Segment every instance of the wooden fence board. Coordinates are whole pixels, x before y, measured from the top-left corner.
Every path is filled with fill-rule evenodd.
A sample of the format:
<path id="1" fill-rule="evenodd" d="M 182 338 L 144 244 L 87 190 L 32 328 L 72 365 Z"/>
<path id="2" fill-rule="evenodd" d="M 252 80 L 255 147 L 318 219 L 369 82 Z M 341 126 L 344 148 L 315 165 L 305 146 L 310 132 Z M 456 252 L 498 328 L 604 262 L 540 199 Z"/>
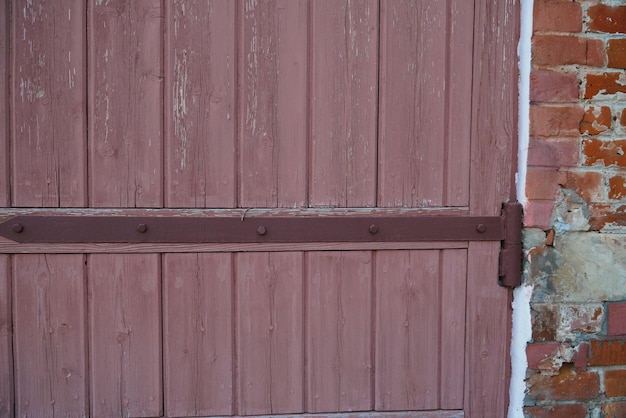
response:
<path id="1" fill-rule="evenodd" d="M 165 59 L 166 63 L 165 113 L 166 123 L 166 206 L 171 207 L 236 207 L 235 124 L 237 119 L 235 98 L 237 53 L 236 48 L 236 3 L 229 0 L 215 0 L 204 2 L 179 0 L 165 3 L 168 8 L 168 36 Z"/>
<path id="2" fill-rule="evenodd" d="M 304 364 L 303 339 L 303 254 L 298 252 L 291 253 L 242 253 L 236 255 L 237 287 L 237 378 L 239 414 L 246 415 L 289 413 L 303 413 L 303 368 Z"/>
<path id="3" fill-rule="evenodd" d="M 13 328 L 12 305 L 12 290 L 11 269 L 10 265 L 11 261 L 8 255 L 0 254 L 0 416 L 5 417 L 10 417 L 14 415 L 14 385 L 13 362 Z"/>
<path id="4" fill-rule="evenodd" d="M 12 4 L 12 91 L 11 104 L 13 112 L 11 134 L 13 206 L 58 207 L 80 207 L 86 205 L 86 144 L 84 140 L 86 133 L 85 26 L 85 1 L 79 0 L 30 2 L 26 0 L 15 0 Z"/>
<path id="5" fill-rule="evenodd" d="M 10 26 L 10 2 L 3 2 L 0 6 L 0 112 L 0 208 L 10 206 L 10 166 L 9 162 L 10 156 L 9 152 L 10 132 L 10 102 L 9 89 L 10 83 L 9 79 L 10 71 L 10 44 L 11 40 L 9 32 Z"/>
<path id="6" fill-rule="evenodd" d="M 310 206 L 357 207 L 371 207 L 376 205 L 376 159 L 378 80 L 378 6 L 376 1 L 365 1 L 357 2 L 330 0 L 312 2 L 311 28 L 312 33 L 311 64 L 311 147 Z"/>
<path id="7" fill-rule="evenodd" d="M 15 369 L 16 416 L 88 416 L 87 378 L 86 293 L 84 275 L 84 255 L 14 255 L 13 260 L 14 281 Z"/>
<path id="8" fill-rule="evenodd" d="M 216 415 L 225 416 L 233 413 L 233 371 L 232 266 L 232 254 L 165 254 L 163 267 L 164 305 L 164 360 L 166 412 L 168 416 L 199 416 Z"/>
<path id="9" fill-rule="evenodd" d="M 90 156 L 89 171 L 90 207 L 162 207 L 162 178 L 163 96 L 162 91 L 163 69 L 162 63 L 163 19 L 162 2 L 158 0 L 133 1 L 111 0 L 112 1 L 90 3 L 89 12 L 89 88 L 90 92 L 89 109 L 89 142 Z"/>
<path id="10" fill-rule="evenodd" d="M 307 356 L 307 400 L 308 412 L 356 411 L 364 411 L 372 409 L 372 378 L 373 374 L 371 346 L 372 273 L 371 252 L 312 252 L 306 254 L 307 288 L 306 338 Z"/>
<path id="11" fill-rule="evenodd" d="M 88 256 L 90 339 L 90 355 L 92 416 L 140 416 L 145 417 L 162 416 L 161 303 L 159 255 L 147 255 L 100 254 Z"/>
<path id="12" fill-rule="evenodd" d="M 270 0 L 266 1 L 246 0 L 243 4 L 240 61 L 239 66 L 240 78 L 240 159 L 239 163 L 240 179 L 240 207 L 290 207 L 306 205 L 307 163 L 307 100 L 308 8 L 306 0 Z"/>

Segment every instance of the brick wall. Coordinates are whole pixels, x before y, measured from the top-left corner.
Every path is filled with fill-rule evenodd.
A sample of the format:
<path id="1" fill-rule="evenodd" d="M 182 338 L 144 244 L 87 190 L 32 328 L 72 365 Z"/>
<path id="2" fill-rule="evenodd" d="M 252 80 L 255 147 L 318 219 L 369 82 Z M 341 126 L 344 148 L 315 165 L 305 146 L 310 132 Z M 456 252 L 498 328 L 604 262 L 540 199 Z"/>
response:
<path id="1" fill-rule="evenodd" d="M 531 308 L 533 335 L 527 351 L 529 361 L 525 414 L 532 417 L 626 417 L 626 1 L 535 0 L 532 47 L 530 135 L 526 192 L 529 202 L 526 208 L 524 239 L 526 253 L 525 280 L 534 286 Z"/>

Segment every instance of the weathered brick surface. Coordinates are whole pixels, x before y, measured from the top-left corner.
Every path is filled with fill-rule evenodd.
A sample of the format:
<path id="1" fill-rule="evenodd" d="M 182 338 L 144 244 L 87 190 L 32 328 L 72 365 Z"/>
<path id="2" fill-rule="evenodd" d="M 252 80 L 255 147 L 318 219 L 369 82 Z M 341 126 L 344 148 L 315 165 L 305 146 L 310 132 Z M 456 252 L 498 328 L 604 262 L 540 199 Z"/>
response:
<path id="1" fill-rule="evenodd" d="M 579 87 L 577 75 L 574 73 L 563 73 L 558 71 L 537 69 L 531 72 L 530 79 L 530 98 L 531 102 L 552 102 L 556 103 L 563 102 L 576 102 L 579 97 Z"/>
<path id="2" fill-rule="evenodd" d="M 602 4 L 597 4 L 589 8 L 588 13 L 589 18 L 588 27 L 591 31 L 611 33 L 626 33 L 626 6 L 614 6 Z"/>
<path id="3" fill-rule="evenodd" d="M 580 142 L 578 138 L 560 138 L 551 140 L 531 138 L 529 142 L 528 157 L 527 161 L 529 166 L 558 168 L 559 167 L 575 167 L 579 162 L 579 154 Z"/>
<path id="4" fill-rule="evenodd" d="M 626 177 L 620 175 L 616 175 L 609 178 L 609 190 L 608 195 L 610 199 L 619 200 L 623 199 L 626 195 Z M 626 321 L 626 318 L 623 319 Z"/>
<path id="5" fill-rule="evenodd" d="M 606 167 L 613 166 L 626 167 L 626 139 L 608 141 L 595 138 L 591 138 L 583 141 L 583 153 L 585 165 L 594 165 L 599 164 Z"/>
<path id="6" fill-rule="evenodd" d="M 626 402 L 613 402 L 607 403 L 602 405 L 601 409 L 603 418 L 622 418 L 626 417 Z"/>
<path id="7" fill-rule="evenodd" d="M 535 31 L 581 32 L 582 28 L 582 8 L 579 3 L 566 0 L 538 0 L 534 2 L 533 15 L 533 25 Z"/>
<path id="8" fill-rule="evenodd" d="M 590 353 L 589 366 L 605 366 L 626 365 L 626 340 L 605 340 L 601 341 L 590 341 Z"/>
<path id="9" fill-rule="evenodd" d="M 606 370 L 604 373 L 604 380 L 605 390 L 606 396 L 611 397 L 626 397 L 626 369 L 624 370 Z"/>
<path id="10" fill-rule="evenodd" d="M 588 416 L 589 410 L 586 406 L 578 404 L 569 404 L 565 405 L 545 406 L 534 406 L 525 408 L 525 412 L 526 416 L 534 418 L 585 418 Z"/>
<path id="11" fill-rule="evenodd" d="M 579 135 L 580 124 L 585 110 L 580 106 L 531 106 L 530 111 L 530 135 L 533 137 L 554 137 L 577 136 Z"/>
<path id="12" fill-rule="evenodd" d="M 564 182 L 566 178 L 566 174 L 552 169 L 529 167 L 527 174 L 527 185 L 528 191 L 527 196 L 531 199 L 542 199 L 549 200 L 554 199 L 556 190 L 559 184 Z"/>
<path id="13" fill-rule="evenodd" d="M 607 303 L 607 310 L 608 324 L 607 333 L 611 336 L 626 335 L 626 302 L 617 302 L 613 303 Z"/>
<path id="14" fill-rule="evenodd" d="M 611 128 L 612 117 L 611 110 L 608 106 L 591 106 L 586 109 L 580 124 L 580 133 L 585 134 L 596 135 L 605 132 Z"/>
<path id="15" fill-rule="evenodd" d="M 626 39 L 610 39 L 607 44 L 608 67 L 613 68 L 626 69 Z"/>
<path id="16" fill-rule="evenodd" d="M 618 93 L 626 93 L 626 74 L 619 72 L 604 72 L 606 73 L 594 74 L 587 74 L 586 79 L 586 88 L 584 98 L 589 99 L 601 94 L 606 95 Z"/>
<path id="17" fill-rule="evenodd" d="M 602 41 L 598 39 L 590 39 L 586 37 L 571 35 L 556 35 L 549 34 L 545 35 L 535 35 L 533 39 L 532 52 L 534 64 L 545 66 L 565 65 L 574 64 L 597 66 L 602 66 L 604 63 L 604 46 Z"/>
<path id="18" fill-rule="evenodd" d="M 528 378 L 529 397 L 535 400 L 574 401 L 583 401 L 597 398 L 600 392 L 600 381 L 598 373 L 593 371 L 579 373 L 575 372 L 574 367 L 569 365 L 564 365 L 561 369 L 559 374 L 555 376 L 549 376 L 538 374 L 534 374 Z"/>

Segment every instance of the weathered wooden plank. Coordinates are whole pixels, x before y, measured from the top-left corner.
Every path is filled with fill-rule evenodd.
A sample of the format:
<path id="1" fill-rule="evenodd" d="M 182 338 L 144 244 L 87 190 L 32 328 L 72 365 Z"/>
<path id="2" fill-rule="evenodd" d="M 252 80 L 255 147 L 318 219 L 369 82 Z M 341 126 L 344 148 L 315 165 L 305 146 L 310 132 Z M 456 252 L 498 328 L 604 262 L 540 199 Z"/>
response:
<path id="1" fill-rule="evenodd" d="M 446 43 L 447 49 L 446 83 L 445 96 L 446 101 L 445 160 L 445 179 L 443 204 L 447 206 L 465 206 L 469 204 L 470 153 L 472 73 L 468 70 L 472 67 L 473 51 L 473 24 L 474 2 L 462 0 L 448 0 L 447 37 Z"/>
<path id="2" fill-rule="evenodd" d="M 241 207 L 290 207 L 306 205 L 307 163 L 307 84 L 308 2 L 304 0 L 247 0 L 243 3 L 239 72 L 240 86 L 239 147 L 240 153 L 239 168 L 240 196 L 239 201 Z"/>
<path id="3" fill-rule="evenodd" d="M 245 415 L 291 413 L 303 413 L 303 380 L 304 364 L 303 341 L 303 254 L 298 252 L 290 253 L 242 253 L 236 255 L 237 289 L 236 297 L 237 315 L 237 388 L 238 414 Z"/>
<path id="4" fill-rule="evenodd" d="M 467 250 L 441 250 L 441 304 L 440 313 L 441 317 L 440 368 L 440 409 L 462 409 L 464 392 L 464 359 L 465 353 L 464 346 L 466 329 L 465 324 L 466 285 L 467 279 Z"/>
<path id="5" fill-rule="evenodd" d="M 376 296 L 375 395 L 376 411 L 438 409 L 439 387 L 439 344 L 440 322 L 439 251 L 381 251 L 376 253 Z"/>
<path id="6" fill-rule="evenodd" d="M 84 255 L 15 255 L 13 259 L 14 314 L 15 391 L 16 401 L 15 410 L 17 416 L 88 416 L 86 309 L 86 294 L 84 272 Z"/>
<path id="7" fill-rule="evenodd" d="M 85 21 L 85 2 L 81 0 L 49 1 L 34 2 L 25 0 L 14 0 L 12 4 L 12 105 L 11 142 L 13 206 L 80 207 L 86 205 L 86 144 L 84 140 L 86 132 Z"/>
<path id="8" fill-rule="evenodd" d="M 306 254 L 307 290 L 306 312 L 307 382 L 307 411 L 312 412 L 361 411 L 370 410 L 372 406 L 371 387 L 373 373 L 371 351 L 372 268 L 370 252 L 312 252 Z"/>
<path id="9" fill-rule="evenodd" d="M 89 198 L 91 207 L 162 207 L 162 168 L 163 106 L 162 81 L 163 77 L 162 58 L 163 23 L 162 2 L 158 0 L 133 1 L 111 0 L 112 1 L 90 3 L 89 12 L 89 88 L 90 92 L 89 111 L 90 128 L 89 133 Z"/>
<path id="10" fill-rule="evenodd" d="M 444 189 L 446 105 L 445 80 L 447 47 L 446 40 L 446 4 L 442 1 L 416 2 L 412 0 L 400 0 L 381 3 L 381 47 L 379 155 L 379 206 L 408 207 L 442 206 Z"/>
<path id="11" fill-rule="evenodd" d="M 159 255 L 115 255 L 103 254 L 88 256 L 90 338 L 91 412 L 92 416 L 162 416 L 162 388 L 160 276 Z"/>
<path id="12" fill-rule="evenodd" d="M 5 417 L 10 417 L 14 416 L 14 385 L 13 362 L 13 335 L 12 298 L 11 261 L 8 255 L 0 254 L 0 416 Z"/>
<path id="13" fill-rule="evenodd" d="M 376 205 L 376 157 L 378 78 L 378 3 L 374 0 L 357 2 L 330 0 L 312 1 L 311 98 L 311 126 L 312 132 L 311 145 L 310 206 L 369 207 Z"/>
<path id="14" fill-rule="evenodd" d="M 232 381 L 233 373 L 232 263 L 232 256 L 228 254 L 165 254 L 163 263 L 164 303 L 164 362 L 166 415 L 171 416 L 183 416 L 232 415 L 233 391 Z"/>
<path id="15" fill-rule="evenodd" d="M 165 112 L 166 128 L 165 170 L 166 207 L 236 207 L 235 128 L 235 90 L 236 82 L 235 15 L 236 3 L 229 0 L 215 0 L 204 2 L 177 0 L 173 2 L 166 2 L 168 33 L 166 58 L 165 86 L 166 108 Z"/>
<path id="16" fill-rule="evenodd" d="M 9 78 L 10 58 L 9 54 L 10 46 L 10 2 L 3 2 L 0 6 L 0 102 L 0 207 L 6 207 L 10 206 L 10 183 L 9 162 L 10 158 L 9 149 L 10 127 L 10 101 L 9 90 L 10 82 Z"/>

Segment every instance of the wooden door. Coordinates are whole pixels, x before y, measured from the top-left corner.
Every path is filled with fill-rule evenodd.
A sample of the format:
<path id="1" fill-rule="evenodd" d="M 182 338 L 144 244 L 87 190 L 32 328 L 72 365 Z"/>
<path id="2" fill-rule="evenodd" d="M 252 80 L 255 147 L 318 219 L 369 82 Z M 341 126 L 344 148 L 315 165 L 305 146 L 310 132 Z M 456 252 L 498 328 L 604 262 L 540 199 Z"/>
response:
<path id="1" fill-rule="evenodd" d="M 516 113 L 516 53 L 518 6 L 516 0 L 245 0 L 134 0 L 13 0 L 0 6 L 0 127 L 0 221 L 19 215 L 190 217 L 306 217 L 499 215 L 502 202 L 511 199 Z M 497 286 L 499 241 L 244 243 L 18 243 L 0 237 L 0 416 L 142 416 L 161 417 L 295 414 L 388 413 L 393 417 L 503 417 L 507 404 L 509 290 Z"/>

